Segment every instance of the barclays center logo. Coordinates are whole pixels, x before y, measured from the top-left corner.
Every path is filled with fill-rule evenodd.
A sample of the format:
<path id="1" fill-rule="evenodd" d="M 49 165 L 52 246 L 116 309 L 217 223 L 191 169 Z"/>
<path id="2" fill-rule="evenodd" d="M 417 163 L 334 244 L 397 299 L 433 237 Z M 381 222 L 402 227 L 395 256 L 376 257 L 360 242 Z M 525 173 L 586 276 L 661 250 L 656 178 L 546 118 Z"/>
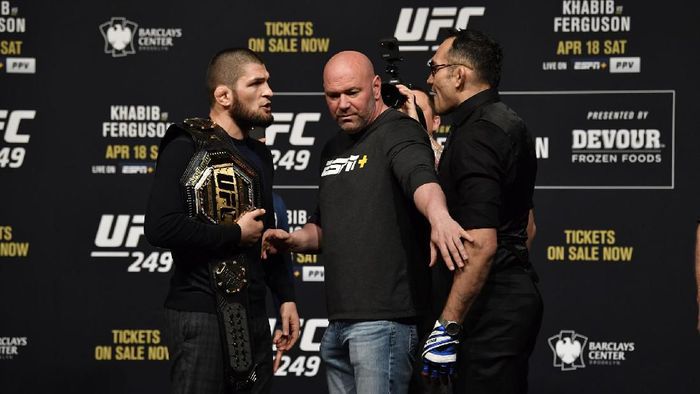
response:
<path id="1" fill-rule="evenodd" d="M 130 21 L 123 17 L 113 17 L 107 22 L 101 24 L 99 28 L 104 39 L 104 53 L 113 55 L 111 57 L 122 57 L 136 53 L 134 46 L 134 40 L 138 27 L 137 23 Z"/>
<path id="2" fill-rule="evenodd" d="M 633 341 L 627 340 L 589 340 L 589 338 L 572 330 L 561 330 L 558 335 L 551 336 L 548 340 L 549 346 L 553 353 L 553 366 L 564 371 L 572 371 L 586 367 L 586 363 L 592 366 L 620 366 L 633 356 L 637 348 L 637 344 Z"/>
<path id="3" fill-rule="evenodd" d="M 583 354 L 588 338 L 571 330 L 562 330 L 558 334 L 553 336 L 548 339 L 549 346 L 553 353 L 553 367 L 559 368 L 563 371 L 570 371 L 585 367 Z"/>
<path id="4" fill-rule="evenodd" d="M 135 22 L 129 20 L 123 17 L 112 17 L 109 21 L 100 25 L 99 28 L 104 40 L 104 52 L 111 55 L 116 58 L 134 54 L 138 51 L 157 52 L 167 51 L 176 45 L 177 40 L 183 36 L 183 29 L 178 27 L 141 27 Z"/>

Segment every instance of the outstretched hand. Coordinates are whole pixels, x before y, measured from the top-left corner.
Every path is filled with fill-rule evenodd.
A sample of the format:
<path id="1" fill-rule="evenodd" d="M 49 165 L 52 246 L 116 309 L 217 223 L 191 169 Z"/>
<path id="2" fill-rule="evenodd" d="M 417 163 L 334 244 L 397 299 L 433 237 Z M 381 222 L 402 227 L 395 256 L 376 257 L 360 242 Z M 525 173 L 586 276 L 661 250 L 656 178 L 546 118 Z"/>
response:
<path id="1" fill-rule="evenodd" d="M 468 242 L 474 242 L 474 238 L 447 214 L 437 222 L 431 224 L 431 242 L 430 246 L 431 252 L 431 258 L 429 266 L 432 267 L 437 260 L 437 252 L 439 251 L 447 267 L 452 271 L 455 269 L 455 265 L 459 268 L 463 268 L 469 257 L 463 243 L 463 239 Z"/>
<path id="2" fill-rule="evenodd" d="M 261 259 L 267 259 L 268 253 L 272 255 L 273 254 L 283 253 L 290 250 L 291 246 L 291 235 L 286 231 L 279 229 L 268 229 L 263 235 L 261 254 Z"/>

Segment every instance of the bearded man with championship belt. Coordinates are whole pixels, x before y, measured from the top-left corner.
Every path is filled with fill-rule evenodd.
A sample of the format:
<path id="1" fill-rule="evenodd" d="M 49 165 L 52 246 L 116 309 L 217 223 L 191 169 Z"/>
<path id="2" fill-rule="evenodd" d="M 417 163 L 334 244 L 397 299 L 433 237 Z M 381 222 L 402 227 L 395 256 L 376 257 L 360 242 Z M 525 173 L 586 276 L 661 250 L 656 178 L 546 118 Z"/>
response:
<path id="1" fill-rule="evenodd" d="M 274 226 L 274 214 L 272 198 L 273 168 L 271 153 L 263 143 L 249 137 L 249 131 L 255 126 L 266 127 L 272 123 L 271 104 L 272 92 L 268 83 L 269 75 L 261 58 L 249 49 L 225 49 L 212 58 L 207 71 L 207 84 L 210 102 L 209 119 L 191 118 L 169 128 L 162 142 L 146 216 L 145 235 L 152 245 L 172 249 L 175 268 L 165 304 L 172 359 L 171 381 L 173 393 L 270 392 L 273 371 L 272 344 L 266 310 L 266 284 L 280 303 L 281 330 L 275 332 L 274 341 L 278 350 L 277 359 L 294 345 L 299 335 L 299 324 L 291 275 L 281 258 L 260 261 L 260 237 L 263 231 Z"/>

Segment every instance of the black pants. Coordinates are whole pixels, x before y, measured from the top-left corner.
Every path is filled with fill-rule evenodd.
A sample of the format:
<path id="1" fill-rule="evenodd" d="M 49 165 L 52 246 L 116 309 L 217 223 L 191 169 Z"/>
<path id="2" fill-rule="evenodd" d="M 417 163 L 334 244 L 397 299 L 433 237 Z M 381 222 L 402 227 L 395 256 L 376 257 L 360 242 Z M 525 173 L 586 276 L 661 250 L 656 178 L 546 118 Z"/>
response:
<path id="1" fill-rule="evenodd" d="M 542 319 L 542 300 L 539 292 L 530 275 L 517 266 L 501 272 L 494 273 L 486 283 L 468 313 L 464 322 L 464 333 L 458 353 L 458 376 L 454 383 L 454 393 L 487 393 L 491 394 L 508 393 L 527 393 L 528 360 L 533 350 Z"/>
<path id="2" fill-rule="evenodd" d="M 179 394 L 221 394 L 225 391 L 223 372 L 223 353 L 217 316 L 213 314 L 198 312 L 179 311 L 165 308 L 166 319 L 171 352 L 171 392 Z M 252 319 L 250 330 L 253 343 L 253 362 L 258 365 L 257 372 L 257 380 L 249 393 L 269 393 L 271 388 L 272 370 L 272 346 L 268 321 L 265 317 Z"/>

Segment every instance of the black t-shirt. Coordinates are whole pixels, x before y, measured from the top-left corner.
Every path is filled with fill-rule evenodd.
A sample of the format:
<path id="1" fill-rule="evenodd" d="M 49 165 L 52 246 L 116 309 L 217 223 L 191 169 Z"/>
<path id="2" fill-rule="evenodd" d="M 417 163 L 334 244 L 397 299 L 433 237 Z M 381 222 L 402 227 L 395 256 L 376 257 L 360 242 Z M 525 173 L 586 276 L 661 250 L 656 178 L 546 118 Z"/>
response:
<path id="1" fill-rule="evenodd" d="M 528 211 L 534 206 L 532 201 L 537 166 L 533 140 L 521 118 L 501 102 L 497 90 L 489 89 L 475 95 L 458 106 L 453 113 L 454 123 L 438 168 L 440 182 L 446 195 L 450 215 L 465 228 L 497 228 L 499 248 L 494 261 L 494 266 L 513 262 L 513 252 L 523 253 L 519 260 L 526 259 L 526 250 Z"/>
<path id="2" fill-rule="evenodd" d="M 248 253 L 250 259 L 249 312 L 251 316 L 262 316 L 266 314 L 265 307 L 266 283 L 280 302 L 294 301 L 294 289 L 290 274 L 279 256 L 274 256 L 263 262 L 259 259 L 260 243 L 248 248 L 238 247 L 241 234 L 239 225 L 213 225 L 187 216 L 184 191 L 179 182 L 196 149 L 190 135 L 176 125 L 172 125 L 168 130 L 161 147 L 145 220 L 145 235 L 152 245 L 171 249 L 174 261 L 174 270 L 165 304 L 168 308 L 179 310 L 216 313 L 215 300 L 208 276 L 208 261 L 243 252 Z M 231 142 L 244 159 L 260 174 L 262 200 L 266 213 L 264 218 L 265 228 L 274 227 L 274 212 L 271 193 L 273 170 L 271 154 L 264 144 L 249 138 L 240 141 L 231 138 Z"/>
<path id="3" fill-rule="evenodd" d="M 417 122 L 397 111 L 390 109 L 382 114 L 362 132 L 350 135 L 340 131 L 325 146 L 323 152 L 318 208 L 310 221 L 321 226 L 323 233 L 321 258 L 324 263 L 328 313 L 329 319 L 375 320 L 409 318 L 421 315 L 429 308 L 430 295 L 429 250 L 429 228 L 427 222 L 416 209 L 413 200 L 413 194 L 420 185 L 437 181 L 434 169 L 434 161 L 427 135 Z"/>

